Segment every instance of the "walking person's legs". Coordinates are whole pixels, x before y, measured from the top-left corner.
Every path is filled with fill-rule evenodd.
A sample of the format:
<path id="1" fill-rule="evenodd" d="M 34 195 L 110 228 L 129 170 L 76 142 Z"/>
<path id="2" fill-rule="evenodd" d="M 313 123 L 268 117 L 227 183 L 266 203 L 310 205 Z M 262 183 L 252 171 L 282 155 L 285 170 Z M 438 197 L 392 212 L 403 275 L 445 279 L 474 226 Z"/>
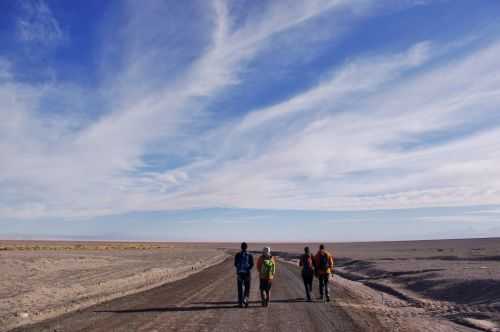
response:
<path id="1" fill-rule="evenodd" d="M 241 275 L 239 274 L 238 273 L 237 280 L 238 298 L 238 303 L 241 307 L 243 304 L 243 291 L 244 281 Z M 246 289 L 245 290 L 246 292 Z"/>
<path id="2" fill-rule="evenodd" d="M 251 279 L 250 275 L 249 273 L 246 277 L 245 275 L 244 284 L 244 297 L 243 301 L 245 306 L 248 307 L 249 302 L 249 298 Z"/>
<path id="3" fill-rule="evenodd" d="M 329 280 L 330 276 L 328 273 L 324 278 L 324 286 L 325 290 L 326 300 L 328 302 L 330 301 L 329 290 Z"/>
<path id="4" fill-rule="evenodd" d="M 310 291 L 311 291 L 310 286 L 311 285 L 310 276 L 305 274 L 302 275 L 302 276 L 305 289 L 306 295 L 307 300 L 311 300 Z"/>
<path id="5" fill-rule="evenodd" d="M 260 285 L 261 301 L 263 306 L 268 306 L 270 301 L 271 296 L 270 293 L 272 282 L 271 280 L 264 279 L 260 279 Z"/>
<path id="6" fill-rule="evenodd" d="M 324 278 L 321 274 L 318 278 L 319 283 L 319 287 L 320 299 L 322 300 L 324 297 Z"/>
<path id="7" fill-rule="evenodd" d="M 267 280 L 266 291 L 266 306 L 270 306 L 269 305 L 271 298 L 271 294 L 272 280 Z"/>
<path id="8" fill-rule="evenodd" d="M 312 286 L 313 284 L 314 276 L 311 274 L 312 275 L 308 276 L 306 288 L 307 288 L 307 296 L 309 301 L 311 301 Z"/>
<path id="9" fill-rule="evenodd" d="M 260 287 L 259 285 L 260 290 L 261 300 L 262 306 L 265 306 L 266 302 L 266 298 L 265 285 L 265 281 L 264 279 L 260 279 Z"/>

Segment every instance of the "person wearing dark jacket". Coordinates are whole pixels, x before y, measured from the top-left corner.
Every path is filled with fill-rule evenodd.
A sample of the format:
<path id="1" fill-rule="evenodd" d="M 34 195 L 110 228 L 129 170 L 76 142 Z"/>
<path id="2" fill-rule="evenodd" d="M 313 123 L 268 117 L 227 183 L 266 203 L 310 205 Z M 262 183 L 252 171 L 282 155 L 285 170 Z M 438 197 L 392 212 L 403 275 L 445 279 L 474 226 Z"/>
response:
<path id="1" fill-rule="evenodd" d="M 236 254 L 234 261 L 234 265 L 236 269 L 237 277 L 238 299 L 238 303 L 240 307 L 248 307 L 249 302 L 249 298 L 251 279 L 251 271 L 254 265 L 253 256 L 249 253 L 247 251 L 248 246 L 244 241 L 241 245 L 241 251 Z"/>
<path id="2" fill-rule="evenodd" d="M 304 254 L 300 257 L 299 264 L 301 268 L 301 273 L 304 284 L 306 295 L 307 301 L 312 301 L 311 296 L 313 282 L 314 278 L 315 260 L 314 256 L 310 252 L 309 247 L 304 247 Z"/>

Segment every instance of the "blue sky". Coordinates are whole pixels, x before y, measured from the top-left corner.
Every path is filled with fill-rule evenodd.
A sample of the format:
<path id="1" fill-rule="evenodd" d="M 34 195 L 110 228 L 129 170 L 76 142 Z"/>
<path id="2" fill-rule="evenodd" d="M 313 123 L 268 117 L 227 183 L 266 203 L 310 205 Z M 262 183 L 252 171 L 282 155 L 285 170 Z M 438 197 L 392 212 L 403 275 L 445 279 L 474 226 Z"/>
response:
<path id="1" fill-rule="evenodd" d="M 264 1 L 101 1 L 71 2 L 41 0 L 0 2 L 0 236 L 4 238 L 61 238 L 224 241 L 321 241 L 392 240 L 500 236 L 500 37 L 500 2 L 400 0 Z"/>

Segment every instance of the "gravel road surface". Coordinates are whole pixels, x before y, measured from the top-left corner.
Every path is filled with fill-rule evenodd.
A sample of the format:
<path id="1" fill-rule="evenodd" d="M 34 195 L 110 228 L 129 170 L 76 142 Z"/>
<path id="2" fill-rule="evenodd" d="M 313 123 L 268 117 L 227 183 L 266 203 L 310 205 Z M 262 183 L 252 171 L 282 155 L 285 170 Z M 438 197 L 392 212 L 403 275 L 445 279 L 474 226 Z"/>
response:
<path id="1" fill-rule="evenodd" d="M 184 279 L 143 292 L 110 301 L 33 325 L 19 328 L 12 331 L 73 331 L 240 331 L 343 331 L 388 331 L 377 311 L 367 310 L 362 299 L 345 287 L 332 287 L 332 303 L 304 302 L 303 285 L 298 268 L 288 263 L 278 263 L 278 272 L 273 285 L 271 306 L 267 308 L 260 306 L 257 276 L 254 272 L 252 279 L 251 302 L 249 308 L 237 308 L 236 303 L 236 280 L 231 259 Z M 313 287 L 317 288 L 317 279 Z"/>

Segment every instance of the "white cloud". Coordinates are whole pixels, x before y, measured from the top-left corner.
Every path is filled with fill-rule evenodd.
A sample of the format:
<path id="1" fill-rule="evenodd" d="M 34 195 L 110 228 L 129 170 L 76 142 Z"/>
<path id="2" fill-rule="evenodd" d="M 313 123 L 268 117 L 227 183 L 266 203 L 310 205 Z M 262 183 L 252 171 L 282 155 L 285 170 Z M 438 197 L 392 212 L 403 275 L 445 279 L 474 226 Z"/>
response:
<path id="1" fill-rule="evenodd" d="M 371 92 L 387 82 L 396 78 L 406 70 L 423 64 L 430 57 L 430 43 L 426 42 L 422 42 L 417 44 L 405 53 L 391 56 L 358 60 L 347 64 L 339 71 L 332 73 L 332 78 L 326 81 L 322 82 L 316 87 L 302 94 L 293 97 L 287 101 L 266 109 L 253 112 L 248 115 L 240 125 L 241 130 L 261 125 L 266 121 L 274 120 L 278 117 L 301 111 L 307 111 L 313 108 L 325 108 L 325 102 L 328 102 L 328 108 L 334 108 L 336 103 L 344 102 L 356 94 Z"/>
<path id="2" fill-rule="evenodd" d="M 498 202 L 500 197 L 500 174 L 496 166 L 500 161 L 500 129 L 494 128 L 469 135 L 454 137 L 454 128 L 467 125 L 471 118 L 487 120 L 496 110 L 500 97 L 500 82 L 494 70 L 498 65 L 500 44 L 495 43 L 452 62 L 436 63 L 447 46 L 422 41 L 404 51 L 355 59 L 332 71 L 316 86 L 270 107 L 255 110 L 244 117 L 221 124 L 209 132 L 198 132 L 207 117 L 203 112 L 205 104 L 245 78 L 245 66 L 264 49 L 273 47 L 273 38 L 327 13 L 334 19 L 339 11 L 349 9 L 360 15 L 370 11 L 369 2 L 324 1 L 299 3 L 275 2 L 261 15 L 251 15 L 242 23 L 236 23 L 224 1 L 215 1 L 210 15 L 212 20 L 209 42 L 198 57 L 179 75 L 146 89 L 139 85 L 151 75 L 149 57 L 140 58 L 142 31 L 135 31 L 128 41 L 132 46 L 123 53 L 123 70 L 118 73 L 103 67 L 106 78 L 103 87 L 112 109 L 96 119 L 83 121 L 71 112 L 61 118 L 48 118 L 39 112 L 41 99 L 57 90 L 75 94 L 75 106 L 82 102 L 80 94 L 69 87 L 50 84 L 39 86 L 16 82 L 7 65 L 0 64 L 0 109 L 0 215 L 4 218 L 36 218 L 48 216 L 83 217 L 133 211 L 226 206 L 253 208 L 314 209 L 356 209 L 485 204 Z M 145 153 L 159 150 L 165 157 L 186 147 L 195 155 L 191 163 L 163 172 L 143 171 Z M 443 132 L 448 138 L 438 144 L 429 143 L 425 136 L 434 131 Z M 135 28 L 144 20 L 161 24 L 148 14 L 140 17 Z M 132 2 L 129 15 L 133 16 L 137 3 Z"/>
<path id="3" fill-rule="evenodd" d="M 500 209 L 483 209 L 485 210 L 472 211 L 467 214 L 491 214 L 495 215 L 496 214 L 500 214 Z"/>
<path id="4" fill-rule="evenodd" d="M 489 217 L 488 216 L 484 217 L 472 216 L 459 216 L 451 215 L 441 216 L 429 216 L 416 218 L 417 221 L 432 222 L 437 222 L 450 223 L 456 225 L 461 223 L 468 224 L 476 225 L 482 223 L 490 224 L 494 222 L 498 221 L 498 219 Z"/>
<path id="5" fill-rule="evenodd" d="M 429 56 L 412 56 L 422 45 L 398 55 L 362 61 L 366 66 L 349 64 L 330 80 L 287 101 L 250 114 L 232 131 L 225 127 L 220 135 L 231 147 L 227 155 L 233 155 L 235 149 L 245 152 L 237 159 L 217 158 L 217 167 L 211 165 L 189 194 L 179 195 L 178 200 L 188 206 L 194 201 L 208 205 L 222 202 L 226 205 L 253 208 L 353 209 L 422 207 L 427 206 L 457 206 L 498 203 L 500 196 L 500 172 L 496 166 L 500 161 L 500 129 L 494 128 L 470 135 L 455 137 L 454 128 L 470 123 L 472 114 L 479 119 L 494 115 L 499 96 L 500 83 L 495 72 L 486 70 L 498 66 L 500 44 L 493 44 L 462 59 L 420 74 L 400 77 L 410 65 L 423 65 Z M 429 132 L 436 130 L 443 131 L 449 138 L 443 142 L 407 150 L 399 146 L 407 142 L 416 143 Z M 284 126 L 283 116 L 292 117 Z M 427 44 L 425 54 L 432 54 Z M 259 140 L 260 135 L 265 135 L 265 140 Z M 420 59 L 406 61 L 401 59 Z"/>
<path id="6" fill-rule="evenodd" d="M 59 23 L 49 6 L 42 0 L 25 1 L 21 3 L 22 15 L 18 18 L 17 25 L 18 36 L 21 40 L 27 42 L 37 42 L 46 45 L 57 43 L 64 39 L 65 35 Z"/>
<path id="7" fill-rule="evenodd" d="M 1 57 L 0 58 L 0 82 L 3 80 L 9 80 L 13 77 L 11 77 L 10 68 L 10 62 L 9 62 L 5 59 Z"/>
<path id="8" fill-rule="evenodd" d="M 139 62 L 136 51 L 144 37 L 139 30 L 126 41 L 135 46 L 124 53 L 124 71 L 108 74 L 114 78 L 107 83 L 111 86 L 117 82 L 121 93 L 115 94 L 115 88 L 108 89 L 113 110 L 96 121 L 74 129 L 73 114 L 66 118 L 48 119 L 38 112 L 42 98 L 57 91 L 66 91 L 68 87 L 51 84 L 42 87 L 17 83 L 12 80 L 0 86 L 3 126 L 1 154 L 10 157 L 0 163 L 2 188 L 0 208 L 4 217 L 39 217 L 44 215 L 75 216 L 94 215 L 161 208 L 173 189 L 184 190 L 180 185 L 192 177 L 180 169 L 157 175 L 135 175 L 136 170 L 144 165 L 143 156 L 156 142 L 174 141 L 198 119 L 199 97 L 207 98 L 215 95 L 223 88 L 237 83 L 243 67 L 275 33 L 284 31 L 335 5 L 327 3 L 314 5 L 314 11 L 306 10 L 310 6 L 291 7 L 284 3 L 272 7 L 280 16 L 271 15 L 268 20 L 247 24 L 241 28 L 232 26 L 225 2 L 215 0 L 213 10 L 214 29 L 212 33 L 211 44 L 183 75 L 145 92 L 136 83 L 148 80 L 150 72 L 134 65 Z M 20 29 L 25 40 L 54 41 L 61 36 L 60 27 L 46 4 L 40 1 L 26 8 L 29 17 L 20 19 Z M 164 19 L 149 14 L 138 18 L 149 25 L 152 19 Z M 132 3 L 128 15 L 134 17 L 136 4 Z M 151 14 L 142 3 L 139 9 Z M 75 105 L 81 102 L 75 97 Z M 131 77 L 130 67 L 135 71 Z"/>

